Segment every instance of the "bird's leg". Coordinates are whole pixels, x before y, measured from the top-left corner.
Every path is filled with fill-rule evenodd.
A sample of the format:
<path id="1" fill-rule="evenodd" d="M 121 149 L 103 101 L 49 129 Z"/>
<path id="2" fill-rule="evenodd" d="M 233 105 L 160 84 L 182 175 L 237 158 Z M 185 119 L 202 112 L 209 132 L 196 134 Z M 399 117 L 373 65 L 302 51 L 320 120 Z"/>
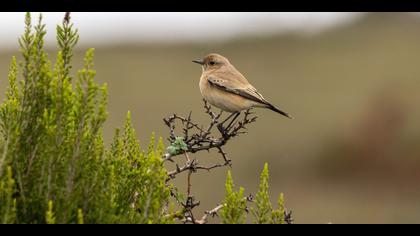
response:
<path id="1" fill-rule="evenodd" d="M 238 112 L 233 112 L 235 113 L 231 113 L 231 115 L 227 117 L 224 121 L 219 124 L 220 125 L 222 125 L 226 122 Z"/>
<path id="2" fill-rule="evenodd" d="M 231 126 L 240 114 L 240 112 L 236 112 L 234 117 L 226 128 L 225 130 L 228 132 L 230 130 Z"/>
<path id="3" fill-rule="evenodd" d="M 227 134 L 226 130 L 228 129 L 223 128 L 223 124 L 233 117 L 234 116 L 235 116 L 231 123 L 230 123 L 228 127 L 230 126 L 240 113 L 241 112 L 237 112 L 233 113 L 229 116 L 222 122 L 217 125 L 218 130 L 220 131 L 223 136 L 226 136 Z"/>

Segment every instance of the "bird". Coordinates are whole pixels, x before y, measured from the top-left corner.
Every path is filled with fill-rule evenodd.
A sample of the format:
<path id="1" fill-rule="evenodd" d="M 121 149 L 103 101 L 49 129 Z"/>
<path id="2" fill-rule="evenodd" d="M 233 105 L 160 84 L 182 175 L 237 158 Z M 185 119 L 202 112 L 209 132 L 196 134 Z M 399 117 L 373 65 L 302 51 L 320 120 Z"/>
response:
<path id="1" fill-rule="evenodd" d="M 266 100 L 257 90 L 230 62 L 226 57 L 215 53 L 211 53 L 201 59 L 192 60 L 192 62 L 202 65 L 202 74 L 200 78 L 199 85 L 200 91 L 202 96 L 206 101 L 224 111 L 229 112 L 236 116 L 234 119 L 239 115 L 241 111 L 255 107 L 266 108 L 271 110 L 291 119 L 294 119 L 290 114 L 281 110 Z"/>

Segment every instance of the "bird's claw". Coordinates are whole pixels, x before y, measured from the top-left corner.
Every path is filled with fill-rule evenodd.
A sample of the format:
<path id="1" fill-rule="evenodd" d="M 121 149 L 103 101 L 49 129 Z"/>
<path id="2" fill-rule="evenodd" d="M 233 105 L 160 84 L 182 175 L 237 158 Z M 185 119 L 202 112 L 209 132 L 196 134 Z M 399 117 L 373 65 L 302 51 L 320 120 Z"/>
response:
<path id="1" fill-rule="evenodd" d="M 223 127 L 223 123 L 219 123 L 217 126 L 217 127 L 219 131 L 222 135 L 225 139 L 226 138 L 228 137 L 228 133 L 226 129 Z"/>

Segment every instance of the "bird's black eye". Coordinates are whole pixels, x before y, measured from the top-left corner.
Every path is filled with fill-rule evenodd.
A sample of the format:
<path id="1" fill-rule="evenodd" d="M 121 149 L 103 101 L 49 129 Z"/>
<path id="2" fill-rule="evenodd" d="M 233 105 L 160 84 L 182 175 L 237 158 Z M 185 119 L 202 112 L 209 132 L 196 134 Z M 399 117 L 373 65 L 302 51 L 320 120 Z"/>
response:
<path id="1" fill-rule="evenodd" d="M 214 61 L 210 61 L 209 64 L 213 66 L 214 65 L 217 63 Z"/>

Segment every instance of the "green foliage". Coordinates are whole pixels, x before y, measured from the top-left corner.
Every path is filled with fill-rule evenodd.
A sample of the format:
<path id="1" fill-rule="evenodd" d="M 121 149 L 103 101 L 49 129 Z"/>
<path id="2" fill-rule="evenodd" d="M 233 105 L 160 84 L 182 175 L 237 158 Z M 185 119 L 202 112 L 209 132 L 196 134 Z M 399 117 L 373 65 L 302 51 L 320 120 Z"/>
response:
<path id="1" fill-rule="evenodd" d="M 78 224 L 83 224 L 84 222 L 83 217 L 83 213 L 82 209 L 79 208 L 78 211 L 77 217 L 78 221 L 77 219 Z"/>
<path id="2" fill-rule="evenodd" d="M 273 209 L 269 196 L 269 182 L 268 184 L 269 177 L 268 164 L 265 162 L 264 168 L 261 174 L 259 191 L 256 196 L 254 201 L 255 207 L 251 207 L 251 211 L 253 216 L 253 222 L 257 224 L 285 224 L 285 211 L 283 194 L 280 194 L 278 201 L 278 209 Z M 223 224 L 244 224 L 247 220 L 248 212 L 247 204 L 248 198 L 243 196 L 244 190 L 241 186 L 238 192 L 234 192 L 234 186 L 230 171 L 228 171 L 226 183 L 226 194 L 220 216 Z"/>
<path id="3" fill-rule="evenodd" d="M 128 112 L 124 131 L 121 135 L 118 129 L 108 154 L 110 163 L 109 167 L 110 177 L 110 181 L 114 183 L 110 192 L 111 206 L 112 210 L 120 217 L 125 216 L 124 222 L 129 223 L 163 223 L 161 217 L 165 204 L 168 200 L 169 196 L 169 189 L 164 185 L 167 178 L 166 171 L 163 167 L 161 157 L 164 149 L 162 138 L 155 149 L 154 134 L 152 137 L 147 152 L 141 152 L 135 132 L 132 126 L 130 113 Z M 111 222 L 117 221 L 121 222 L 121 218 L 111 220 Z"/>
<path id="4" fill-rule="evenodd" d="M 244 197 L 244 189 L 241 187 L 237 193 L 234 189 L 234 185 L 230 170 L 228 172 L 226 182 L 226 195 L 225 199 L 223 203 L 224 207 L 222 208 L 220 216 L 223 224 L 241 224 L 245 223 L 246 219 L 246 203 L 248 201 Z"/>
<path id="5" fill-rule="evenodd" d="M 12 169 L 9 165 L 7 168 L 7 172 L 5 178 L 1 179 L 0 182 L 0 211 L 1 223 L 6 224 L 10 223 L 14 223 L 16 219 L 16 200 L 13 196 L 15 189 L 15 181 L 12 176 Z"/>
<path id="6" fill-rule="evenodd" d="M 46 223 L 49 224 L 55 224 L 56 221 L 53 210 L 53 202 L 50 200 L 48 203 L 48 209 L 46 213 Z"/>
<path id="7" fill-rule="evenodd" d="M 57 26 L 57 39 L 60 50 L 57 54 L 54 68 L 43 48 L 46 31 L 40 15 L 37 25 L 33 27 L 31 23 L 31 15 L 27 12 L 25 22 L 25 33 L 19 40 L 23 58 L 18 67 L 15 57 L 12 60 L 8 77 L 9 83 L 5 101 L 0 106 L 0 216 L 2 223 L 167 223 L 169 219 L 161 220 L 170 193 L 165 185 L 167 175 L 160 158 L 164 149 L 161 138 L 156 148 L 153 140 L 146 153 L 141 151 L 129 115 L 122 135 L 117 132 L 110 150 L 106 150 L 103 142 L 102 129 L 107 116 L 107 85 L 99 85 L 94 80 L 96 73 L 93 67 L 94 49 L 86 51 L 84 67 L 78 71 L 75 80 L 71 75 L 72 51 L 78 40 L 79 35 L 67 18 L 61 26 Z M 18 80 L 19 68 L 22 73 L 22 80 Z"/>
<path id="8" fill-rule="evenodd" d="M 255 207 L 250 209 L 254 217 L 254 223 L 259 224 L 285 224 L 285 215 L 284 198 L 282 192 L 279 196 L 278 201 L 278 209 L 273 209 L 270 199 L 269 194 L 269 174 L 268 165 L 269 164 L 265 163 L 263 170 L 260 176 L 260 183 L 259 190 L 255 198 Z"/>
<path id="9" fill-rule="evenodd" d="M 261 174 L 260 178 L 260 182 L 259 191 L 256 196 L 255 201 L 255 203 L 256 207 L 252 209 L 252 212 L 255 218 L 255 223 L 260 224 L 268 223 L 270 219 L 271 215 L 272 207 L 270 200 L 268 190 L 269 186 L 268 182 L 269 178 L 268 165 L 269 164 L 265 163 L 264 168 Z"/>
<path id="10" fill-rule="evenodd" d="M 186 151 L 188 148 L 186 143 L 184 142 L 183 137 L 176 137 L 174 142 L 169 146 L 167 148 L 168 153 L 173 156 L 174 155 L 176 155 L 182 152 L 182 151 Z"/>
<path id="11" fill-rule="evenodd" d="M 278 201 L 278 209 L 273 210 L 272 212 L 271 219 L 271 223 L 276 224 L 285 224 L 285 215 L 284 198 L 283 194 L 282 192 L 279 196 Z"/>

